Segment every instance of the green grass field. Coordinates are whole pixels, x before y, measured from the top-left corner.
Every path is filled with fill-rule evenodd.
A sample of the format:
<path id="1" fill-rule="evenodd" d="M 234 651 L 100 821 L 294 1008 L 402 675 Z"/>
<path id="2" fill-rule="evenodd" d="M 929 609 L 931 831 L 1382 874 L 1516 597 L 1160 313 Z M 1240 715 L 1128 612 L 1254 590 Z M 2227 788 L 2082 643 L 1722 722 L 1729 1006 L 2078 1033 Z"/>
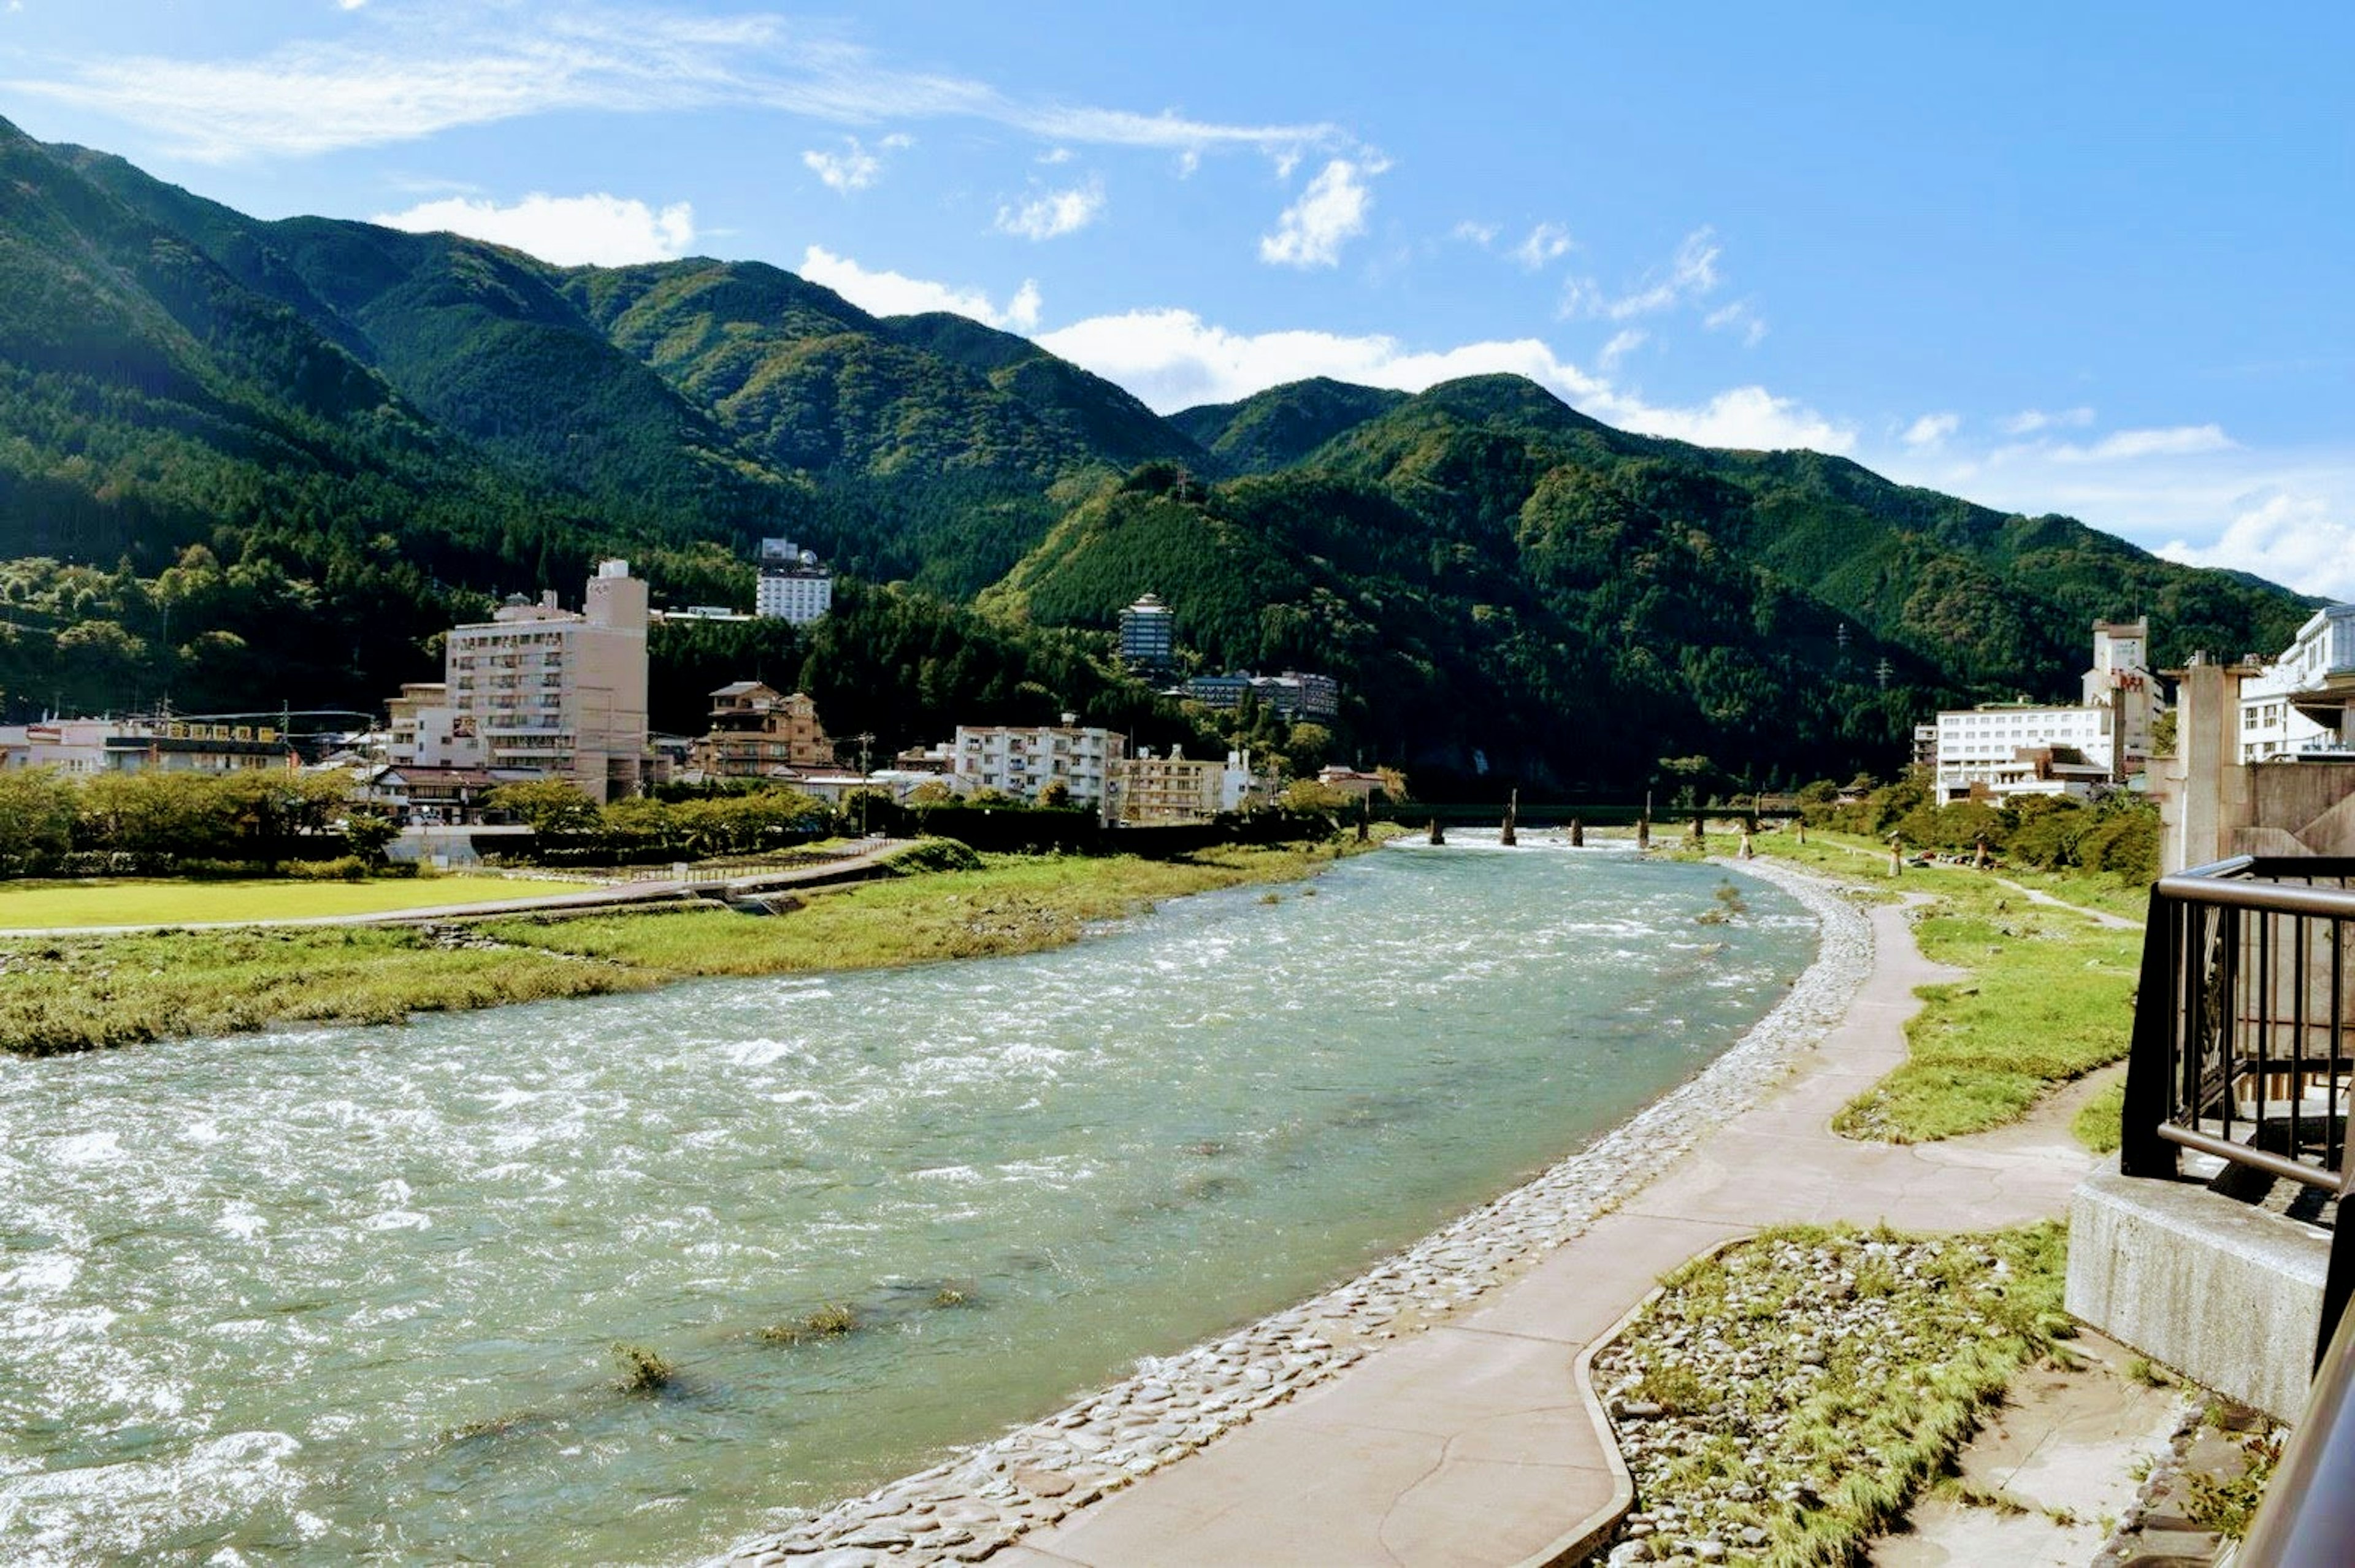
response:
<path id="1" fill-rule="evenodd" d="M 250 921 L 358 914 L 549 895 L 589 889 L 596 883 L 510 880 L 488 876 L 463 875 L 363 881 L 123 880 L 0 884 L 0 929 L 52 929 Z"/>

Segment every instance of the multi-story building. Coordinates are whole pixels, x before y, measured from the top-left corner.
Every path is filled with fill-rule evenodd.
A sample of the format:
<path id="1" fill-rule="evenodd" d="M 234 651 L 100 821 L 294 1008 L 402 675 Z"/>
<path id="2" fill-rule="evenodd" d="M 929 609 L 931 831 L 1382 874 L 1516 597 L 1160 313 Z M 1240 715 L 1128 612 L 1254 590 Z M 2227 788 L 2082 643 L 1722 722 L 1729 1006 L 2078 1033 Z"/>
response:
<path id="1" fill-rule="evenodd" d="M 2355 711 L 2347 705 L 2355 692 L 2355 603 L 2320 610 L 2303 625 L 2292 645 L 2260 672 L 2241 681 L 2238 694 L 2240 760 L 2244 763 L 2305 755 L 2338 755 L 2355 751 Z"/>
<path id="2" fill-rule="evenodd" d="M 1114 768 L 1126 754 L 1126 738 L 1102 728 L 1077 726 L 1076 715 L 1066 714 L 1060 726 L 958 726 L 951 746 L 949 773 L 973 790 L 993 790 L 1032 801 L 1051 780 L 1061 780 L 1074 804 L 1106 805 Z"/>
<path id="3" fill-rule="evenodd" d="M 568 777 L 599 803 L 637 793 L 643 782 L 647 747 L 646 583 L 630 576 L 626 560 L 608 560 L 589 579 L 582 612 L 564 611 L 551 591 L 535 603 L 517 594 L 497 609 L 491 621 L 453 627 L 445 642 L 445 679 L 437 699 L 430 686 L 407 687 L 392 703 L 394 740 L 387 754 L 395 764 L 485 769 L 517 777 Z"/>
<path id="4" fill-rule="evenodd" d="M 782 619 L 797 625 L 812 623 L 828 613 L 833 601 L 834 575 L 819 563 L 816 554 L 786 539 L 763 539 L 759 547 L 755 607 L 757 617 Z"/>
<path id="5" fill-rule="evenodd" d="M 1174 612 L 1149 592 L 1118 613 L 1119 656 L 1128 667 L 1144 673 L 1165 674 L 1175 667 Z"/>
<path id="6" fill-rule="evenodd" d="M 194 772 L 218 773 L 299 767 L 301 758 L 274 727 L 186 720 L 82 718 L 0 728 L 0 769 L 51 767 L 71 774 L 147 772 Z"/>
<path id="7" fill-rule="evenodd" d="M 707 775 L 735 777 L 782 777 L 815 769 L 831 770 L 837 763 L 835 748 L 822 726 L 813 699 L 802 692 L 782 695 L 760 681 L 745 680 L 731 683 L 711 692 L 710 730 L 692 744 L 688 766 Z"/>

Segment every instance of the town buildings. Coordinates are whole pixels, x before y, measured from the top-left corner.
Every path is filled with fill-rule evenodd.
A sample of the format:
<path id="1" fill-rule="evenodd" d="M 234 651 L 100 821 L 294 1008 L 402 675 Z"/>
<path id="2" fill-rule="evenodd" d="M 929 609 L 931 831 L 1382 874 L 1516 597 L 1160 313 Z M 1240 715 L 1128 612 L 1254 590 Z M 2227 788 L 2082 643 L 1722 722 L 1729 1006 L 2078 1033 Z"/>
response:
<path id="1" fill-rule="evenodd" d="M 1265 709 L 1286 720 L 1320 720 L 1337 717 L 1340 707 L 1338 681 L 1327 676 L 1288 669 L 1270 677 L 1241 671 L 1194 677 L 1186 682 L 1178 695 L 1227 712 L 1238 708 L 1247 691 Z"/>
<path id="2" fill-rule="evenodd" d="M 1173 611 L 1149 592 L 1118 613 L 1119 654 L 1123 663 L 1135 671 L 1152 675 L 1166 675 L 1175 668 L 1175 633 Z"/>
<path id="3" fill-rule="evenodd" d="M 788 778 L 809 770 L 833 770 L 837 761 L 834 744 L 825 731 L 813 699 L 802 692 L 783 696 L 759 681 L 738 680 L 711 692 L 710 730 L 690 746 L 688 768 L 708 776 L 749 778 L 766 777 Z"/>
<path id="4" fill-rule="evenodd" d="M 172 772 L 226 773 L 266 769 L 289 770 L 299 767 L 300 757 L 274 727 L 197 720 L 80 718 L 0 727 L 0 769 L 50 767 L 69 774 L 87 776 L 109 773 Z"/>
<path id="5" fill-rule="evenodd" d="M 2280 757 L 2355 752 L 2355 733 L 2350 733 L 2345 697 L 2355 686 L 2355 603 L 2321 609 L 2304 624 L 2288 649 L 2239 684 L 2240 760 L 2246 763 Z"/>
<path id="6" fill-rule="evenodd" d="M 509 777 L 567 777 L 599 803 L 637 793 L 644 780 L 647 746 L 647 585 L 629 573 L 626 560 L 608 560 L 589 579 L 581 612 L 563 610 L 551 591 L 534 603 L 515 595 L 495 612 L 492 621 L 453 626 L 445 642 L 445 677 L 438 693 L 430 683 L 408 686 L 389 704 L 394 736 L 387 752 L 394 766 L 483 770 Z"/>
<path id="7" fill-rule="evenodd" d="M 2289 648 L 2271 662 L 2219 663 L 2200 656 L 2177 673 L 2179 724 L 2175 752 L 2153 769 L 2162 823 L 2161 870 L 2170 872 L 2234 856 L 2355 856 L 2355 603 L 2321 609 L 2303 625 Z"/>
<path id="8" fill-rule="evenodd" d="M 2094 623 L 2094 664 L 2082 678 L 2083 704 L 1992 703 L 1938 714 L 1934 732 L 1934 788 L 1940 803 L 2040 794 L 2084 799 L 2140 774 L 2149 757 L 2155 719 L 2164 710 L 2152 673 L 2147 668 L 2147 623 Z"/>
<path id="9" fill-rule="evenodd" d="M 1107 807 L 1114 767 L 1126 755 L 1126 737 L 1102 728 L 1078 726 L 1075 714 L 1065 714 L 1060 726 L 958 726 L 950 746 L 947 773 L 971 791 L 992 790 L 1033 802 L 1050 781 L 1061 780 L 1073 803 Z"/>
<path id="10" fill-rule="evenodd" d="M 764 539 L 760 543 L 754 613 L 757 617 L 781 619 L 796 625 L 806 624 L 826 615 L 832 607 L 834 575 L 821 565 L 815 554 L 788 539 Z"/>

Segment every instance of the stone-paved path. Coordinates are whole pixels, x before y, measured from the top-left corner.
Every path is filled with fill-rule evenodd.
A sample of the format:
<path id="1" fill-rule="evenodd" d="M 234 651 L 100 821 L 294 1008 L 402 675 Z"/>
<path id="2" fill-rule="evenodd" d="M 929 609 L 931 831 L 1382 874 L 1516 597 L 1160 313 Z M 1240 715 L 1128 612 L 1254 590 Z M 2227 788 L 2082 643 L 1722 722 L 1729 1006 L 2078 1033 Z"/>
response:
<path id="1" fill-rule="evenodd" d="M 1870 912 L 1876 962 L 1844 1018 L 1785 1085 L 1704 1139 L 1634 1197 L 1470 1311 L 1385 1349 L 1192 1456 L 1015 1542 L 990 1559 L 1009 1568 L 1233 1564 L 1446 1564 L 1451 1568 L 1573 1560 L 1625 1510 L 1627 1489 L 1614 1447 L 1572 1372 L 1577 1356 L 1641 1301 L 1662 1274 L 1713 1243 L 1774 1222 L 1847 1221 L 1932 1231 L 1994 1228 L 2061 1214 L 2091 1158 L 2069 1136 L 2065 1117 L 2048 1115 L 1975 1138 L 1907 1147 L 1853 1143 L 1828 1131 L 1830 1115 L 1905 1058 L 1902 1024 L 1920 1007 L 1913 987 L 1955 975 L 1922 958 L 1899 905 Z"/>

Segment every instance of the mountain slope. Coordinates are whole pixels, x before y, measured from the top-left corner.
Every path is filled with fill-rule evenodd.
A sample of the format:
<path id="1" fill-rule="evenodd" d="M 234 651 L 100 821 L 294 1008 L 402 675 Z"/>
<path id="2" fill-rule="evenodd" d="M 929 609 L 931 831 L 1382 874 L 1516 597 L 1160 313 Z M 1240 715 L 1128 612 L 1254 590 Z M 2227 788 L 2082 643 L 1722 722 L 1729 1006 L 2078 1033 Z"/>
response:
<path id="1" fill-rule="evenodd" d="M 1295 466 L 1334 438 L 1405 401 L 1407 394 L 1317 378 L 1273 388 L 1235 403 L 1196 406 L 1169 416 L 1169 422 L 1198 443 L 1231 472 L 1263 474 Z"/>

